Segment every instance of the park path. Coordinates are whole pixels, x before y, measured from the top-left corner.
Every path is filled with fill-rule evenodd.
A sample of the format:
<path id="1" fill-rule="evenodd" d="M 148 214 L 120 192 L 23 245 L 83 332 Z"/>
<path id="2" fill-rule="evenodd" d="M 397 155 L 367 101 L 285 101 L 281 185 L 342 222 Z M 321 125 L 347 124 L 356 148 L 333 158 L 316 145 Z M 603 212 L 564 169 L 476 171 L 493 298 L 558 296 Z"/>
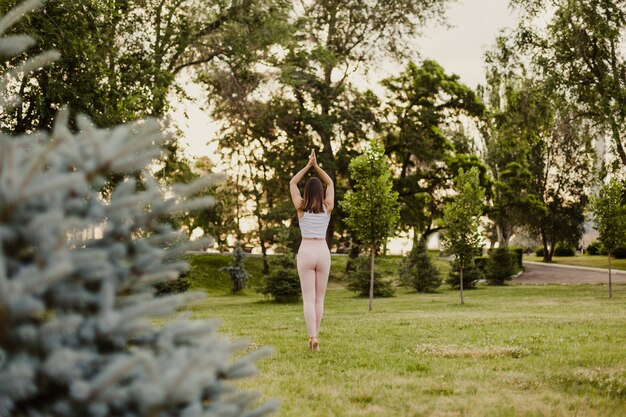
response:
<path id="1" fill-rule="evenodd" d="M 608 270 L 606 269 L 574 266 L 558 264 L 546 264 L 539 262 L 524 261 L 525 271 L 518 277 L 512 280 L 513 283 L 531 284 L 547 284 L 560 283 L 564 284 L 568 283 L 572 284 L 585 283 L 608 283 Z M 616 284 L 626 284 L 626 271 L 622 271 L 612 270 L 612 282 Z"/>

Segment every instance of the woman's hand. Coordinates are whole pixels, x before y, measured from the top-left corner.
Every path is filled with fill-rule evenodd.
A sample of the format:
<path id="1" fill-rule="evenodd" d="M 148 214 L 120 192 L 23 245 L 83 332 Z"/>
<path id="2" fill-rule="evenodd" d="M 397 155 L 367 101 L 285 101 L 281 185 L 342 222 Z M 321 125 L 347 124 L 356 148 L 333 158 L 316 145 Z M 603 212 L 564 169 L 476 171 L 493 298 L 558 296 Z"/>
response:
<path id="1" fill-rule="evenodd" d="M 317 164 L 315 152 L 316 151 L 312 150 L 310 156 L 308 164 L 308 166 L 313 167 L 317 166 Z"/>

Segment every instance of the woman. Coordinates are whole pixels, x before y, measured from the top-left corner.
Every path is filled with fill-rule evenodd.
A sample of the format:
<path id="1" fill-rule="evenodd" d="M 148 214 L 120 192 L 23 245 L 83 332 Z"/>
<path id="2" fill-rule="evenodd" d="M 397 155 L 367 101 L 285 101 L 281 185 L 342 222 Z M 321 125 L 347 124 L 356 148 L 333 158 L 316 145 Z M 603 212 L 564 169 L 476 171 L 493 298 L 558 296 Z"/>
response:
<path id="1" fill-rule="evenodd" d="M 327 228 L 334 205 L 334 186 L 330 177 L 317 164 L 315 152 L 312 151 L 307 166 L 297 173 L 290 181 L 290 194 L 298 215 L 302 238 L 297 257 L 297 266 L 301 285 L 305 320 L 309 338 L 309 348 L 319 352 L 319 342 L 317 338 L 323 314 L 324 300 L 330 269 L 330 252 L 325 237 Z M 300 194 L 297 184 L 312 166 L 326 184 L 326 190 L 325 197 L 322 183 L 318 178 L 312 177 L 306 182 L 304 190 L 304 199 Z"/>

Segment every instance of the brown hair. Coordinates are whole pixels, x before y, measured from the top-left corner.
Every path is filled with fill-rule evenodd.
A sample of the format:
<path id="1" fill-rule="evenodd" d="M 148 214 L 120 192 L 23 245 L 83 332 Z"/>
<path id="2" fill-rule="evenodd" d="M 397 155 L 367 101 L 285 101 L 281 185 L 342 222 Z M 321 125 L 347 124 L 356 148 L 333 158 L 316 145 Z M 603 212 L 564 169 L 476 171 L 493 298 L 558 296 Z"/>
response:
<path id="1" fill-rule="evenodd" d="M 315 177 L 310 177 L 307 181 L 304 188 L 304 195 L 303 200 L 300 209 L 305 212 L 320 213 L 324 211 L 323 204 L 323 187 L 322 183 L 319 179 Z"/>

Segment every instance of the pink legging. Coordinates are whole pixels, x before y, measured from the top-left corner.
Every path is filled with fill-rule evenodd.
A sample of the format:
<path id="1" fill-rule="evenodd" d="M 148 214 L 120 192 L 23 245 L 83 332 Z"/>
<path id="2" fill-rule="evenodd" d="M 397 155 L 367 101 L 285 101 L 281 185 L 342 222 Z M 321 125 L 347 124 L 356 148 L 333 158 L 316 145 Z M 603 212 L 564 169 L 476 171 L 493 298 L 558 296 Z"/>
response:
<path id="1" fill-rule="evenodd" d="M 325 239 L 303 239 L 299 248 L 297 255 L 297 267 L 300 279 L 304 308 L 304 313 L 307 330 L 310 337 L 317 337 L 323 315 L 325 291 L 327 286 L 330 269 L 331 258 L 329 249 Z"/>

